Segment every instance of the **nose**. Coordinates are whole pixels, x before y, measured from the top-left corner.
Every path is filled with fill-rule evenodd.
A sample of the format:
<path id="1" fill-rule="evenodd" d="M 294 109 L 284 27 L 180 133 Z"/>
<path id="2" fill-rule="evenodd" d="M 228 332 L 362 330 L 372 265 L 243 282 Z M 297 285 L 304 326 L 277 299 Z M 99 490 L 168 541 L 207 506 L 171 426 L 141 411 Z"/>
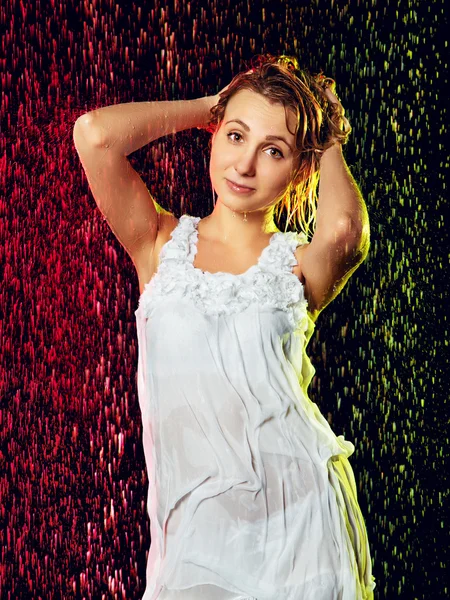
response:
<path id="1" fill-rule="evenodd" d="M 247 148 L 241 151 L 235 161 L 235 169 L 237 173 L 241 176 L 254 177 L 256 170 L 256 151 L 252 151 Z"/>

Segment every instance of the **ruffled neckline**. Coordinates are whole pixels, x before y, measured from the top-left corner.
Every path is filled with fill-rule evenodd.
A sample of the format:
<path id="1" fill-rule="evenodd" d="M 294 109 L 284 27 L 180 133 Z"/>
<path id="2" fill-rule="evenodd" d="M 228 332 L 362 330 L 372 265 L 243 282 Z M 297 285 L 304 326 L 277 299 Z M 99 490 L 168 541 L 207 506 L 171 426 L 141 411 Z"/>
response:
<path id="1" fill-rule="evenodd" d="M 221 271 L 213 272 L 206 271 L 194 266 L 194 262 L 198 249 L 198 224 L 202 217 L 194 217 L 190 215 L 183 215 L 180 219 L 189 218 L 193 227 L 190 234 L 190 250 L 188 258 L 190 265 L 194 271 L 199 272 L 202 276 L 209 277 L 223 277 L 240 279 L 252 275 L 255 270 L 259 269 L 266 259 L 266 257 L 270 252 L 274 244 L 276 244 L 276 238 L 284 235 L 282 231 L 274 232 L 270 237 L 269 242 L 263 249 L 258 258 L 257 262 L 242 273 L 237 274 Z"/>
<path id="2" fill-rule="evenodd" d="M 181 216 L 177 225 L 171 232 L 171 239 L 163 245 L 160 251 L 160 264 L 155 274 L 145 286 L 140 298 L 136 315 L 149 317 L 161 302 L 165 303 L 170 299 L 186 300 L 193 303 L 198 310 L 206 315 L 228 315 L 243 311 L 253 303 L 257 303 L 261 307 L 269 307 L 286 311 L 292 328 L 304 329 L 308 327 L 307 308 L 303 285 L 298 277 L 292 272 L 292 268 L 298 264 L 295 254 L 296 246 L 308 242 L 304 233 L 276 231 L 272 234 L 268 244 L 262 251 L 258 261 L 243 273 L 239 274 L 203 271 L 193 265 L 197 249 L 198 233 L 196 227 L 201 218 L 185 214 Z"/>

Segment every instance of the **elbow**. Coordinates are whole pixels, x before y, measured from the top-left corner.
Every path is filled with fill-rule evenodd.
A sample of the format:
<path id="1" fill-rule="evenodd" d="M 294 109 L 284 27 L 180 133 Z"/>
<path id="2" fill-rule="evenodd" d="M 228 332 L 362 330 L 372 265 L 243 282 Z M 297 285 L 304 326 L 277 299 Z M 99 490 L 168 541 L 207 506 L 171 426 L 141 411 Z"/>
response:
<path id="1" fill-rule="evenodd" d="M 332 243 L 342 246 L 343 245 L 357 245 L 363 236 L 363 229 L 361 224 L 355 223 L 351 217 L 345 217 L 338 220 L 330 231 L 328 237 Z"/>
<path id="2" fill-rule="evenodd" d="M 351 263 L 355 265 L 359 265 L 364 262 L 368 254 L 370 246 L 370 236 L 360 232 L 359 234 L 354 236 L 348 244 L 348 258 Z"/>
<path id="3" fill-rule="evenodd" d="M 79 117 L 75 122 L 73 129 L 73 138 L 76 143 L 82 136 L 84 138 L 82 123 L 81 118 L 83 117 Z"/>
<path id="4" fill-rule="evenodd" d="M 95 146 L 101 147 L 105 141 L 99 129 L 95 113 L 97 111 L 92 111 L 79 116 L 75 122 L 73 130 L 73 136 L 74 142 L 81 140 Z"/>
<path id="5" fill-rule="evenodd" d="M 95 122 L 95 118 L 94 114 L 95 110 L 87 113 L 83 114 L 76 119 L 74 126 L 74 133 L 83 132 L 83 133 L 87 130 L 91 130 Z"/>
<path id="6" fill-rule="evenodd" d="M 359 262 L 363 262 L 367 256 L 369 251 L 370 245 L 370 224 L 367 218 L 365 221 L 358 224 L 354 229 L 352 237 L 353 241 L 354 253 L 358 258 Z"/>
<path id="7" fill-rule="evenodd" d="M 334 235 L 331 240 L 334 246 L 335 250 L 341 257 L 345 264 L 358 265 L 364 261 L 368 254 L 370 243 L 370 230 L 368 226 L 364 227 L 358 224 L 354 224 L 350 218 L 339 222 L 336 226 Z"/>
<path id="8" fill-rule="evenodd" d="M 335 234 L 335 240 L 351 248 L 353 252 L 357 251 L 366 254 L 370 245 L 370 227 L 368 219 L 356 221 L 350 217 L 348 217 L 339 221 L 336 225 Z"/>

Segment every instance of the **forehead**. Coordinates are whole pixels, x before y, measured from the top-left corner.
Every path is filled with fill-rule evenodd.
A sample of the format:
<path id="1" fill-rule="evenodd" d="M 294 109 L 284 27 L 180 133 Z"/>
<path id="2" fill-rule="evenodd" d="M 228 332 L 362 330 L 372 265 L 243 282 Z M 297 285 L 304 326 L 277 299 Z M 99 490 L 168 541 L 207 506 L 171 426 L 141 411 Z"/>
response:
<path id="1" fill-rule="evenodd" d="M 224 116 L 224 123 L 231 119 L 239 118 L 247 124 L 251 130 L 260 128 L 265 129 L 276 129 L 279 133 L 281 129 L 282 131 L 290 136 L 295 129 L 296 117 L 293 111 L 285 107 L 280 103 L 271 103 L 268 99 L 257 93 L 251 90 L 244 89 L 239 91 L 231 97 L 227 104 Z M 287 129 L 286 120 L 289 126 L 289 130 Z"/>

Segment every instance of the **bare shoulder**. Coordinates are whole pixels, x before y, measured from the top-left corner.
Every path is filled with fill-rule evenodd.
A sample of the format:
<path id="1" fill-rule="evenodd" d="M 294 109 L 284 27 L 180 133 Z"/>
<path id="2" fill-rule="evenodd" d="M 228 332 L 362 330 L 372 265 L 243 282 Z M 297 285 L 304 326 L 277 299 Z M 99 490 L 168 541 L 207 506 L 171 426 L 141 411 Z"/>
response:
<path id="1" fill-rule="evenodd" d="M 293 272 L 299 279 L 303 285 L 305 285 L 305 281 L 303 273 L 301 268 L 305 249 L 308 244 L 303 244 L 305 245 L 298 246 L 295 251 L 294 253 L 297 261 L 297 265 L 294 267 Z"/>
<path id="2" fill-rule="evenodd" d="M 159 227 L 158 234 L 164 235 L 169 231 L 169 237 L 174 228 L 178 225 L 179 220 L 176 216 L 166 210 L 164 213 L 159 213 Z"/>
<path id="3" fill-rule="evenodd" d="M 351 276 L 364 260 L 367 253 L 364 243 L 358 236 L 340 235 L 331 236 L 318 235 L 316 231 L 311 242 L 298 247 L 295 253 L 298 262 L 296 274 L 303 285 L 305 297 L 308 302 L 308 311 L 311 317 L 315 321 L 321 312 L 343 289 Z"/>
<path id="4" fill-rule="evenodd" d="M 168 211 L 162 210 L 158 215 L 158 231 L 154 245 L 142 249 L 139 259 L 134 261 L 139 281 L 139 290 L 141 295 L 146 284 L 150 281 L 157 269 L 159 264 L 159 257 L 160 251 L 164 244 L 169 241 L 172 232 L 177 225 L 179 221 L 177 217 Z"/>
<path id="5" fill-rule="evenodd" d="M 315 307 L 312 304 L 312 294 L 310 293 L 309 284 L 306 280 L 303 271 L 304 264 L 307 259 L 307 255 L 305 255 L 305 252 L 310 243 L 306 243 L 297 247 L 294 253 L 298 264 L 294 267 L 293 272 L 299 279 L 303 286 L 305 299 L 307 300 L 308 304 L 307 310 L 311 318 L 315 323 L 321 311 L 313 308 Z"/>

